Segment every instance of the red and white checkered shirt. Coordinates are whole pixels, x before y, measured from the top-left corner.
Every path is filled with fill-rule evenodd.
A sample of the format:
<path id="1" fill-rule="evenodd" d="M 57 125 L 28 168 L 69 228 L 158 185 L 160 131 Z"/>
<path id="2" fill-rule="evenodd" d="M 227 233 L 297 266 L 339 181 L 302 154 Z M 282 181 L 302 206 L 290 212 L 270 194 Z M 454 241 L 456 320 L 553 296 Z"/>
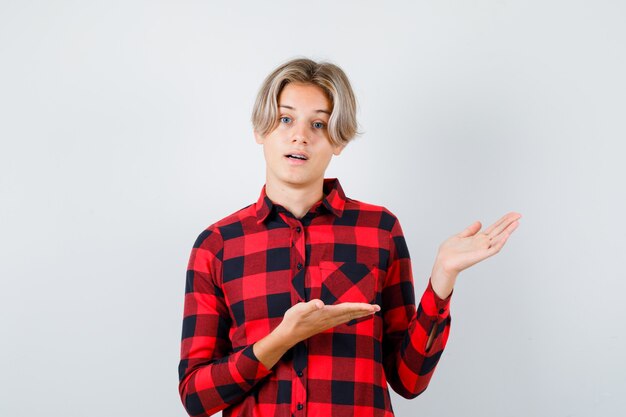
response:
<path id="1" fill-rule="evenodd" d="M 450 327 L 449 298 L 442 300 L 436 295 L 429 283 L 416 309 L 410 257 L 398 219 L 386 208 L 347 198 L 337 179 L 324 179 L 324 196 L 301 220 L 268 198 L 263 187 L 258 201 L 209 226 L 197 238 L 190 255 L 186 281 L 179 376 L 179 392 L 186 411 L 192 416 L 208 416 L 223 410 L 223 416 L 310 416 L 393 416 L 388 384 L 403 397 L 413 398 L 425 390 L 447 341 Z M 329 305 L 344 302 L 376 303 L 382 307 L 376 314 L 355 320 L 320 333 L 294 346 L 271 369 L 267 369 L 253 353 L 252 345 L 271 332 L 281 321 L 285 311 L 295 304 L 317 298 Z M 433 327 L 437 327 L 431 347 L 426 352 L 426 344 Z"/>

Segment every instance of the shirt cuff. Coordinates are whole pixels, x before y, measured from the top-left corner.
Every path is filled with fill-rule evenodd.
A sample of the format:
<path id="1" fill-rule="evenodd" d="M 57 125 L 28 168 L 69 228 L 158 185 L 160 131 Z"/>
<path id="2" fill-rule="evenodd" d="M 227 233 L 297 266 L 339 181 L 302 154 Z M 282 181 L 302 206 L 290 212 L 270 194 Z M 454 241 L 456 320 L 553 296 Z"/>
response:
<path id="1" fill-rule="evenodd" d="M 447 298 L 443 299 L 438 296 L 434 290 L 430 279 L 429 277 L 428 286 L 423 295 L 421 301 L 421 303 L 424 313 L 430 316 L 436 316 L 440 321 L 448 317 L 450 313 L 450 302 L 454 289 Z"/>
<path id="2" fill-rule="evenodd" d="M 236 368 L 241 376 L 248 384 L 252 386 L 260 379 L 271 373 L 271 370 L 267 369 L 259 360 L 254 353 L 252 344 L 244 349 L 236 362 Z"/>

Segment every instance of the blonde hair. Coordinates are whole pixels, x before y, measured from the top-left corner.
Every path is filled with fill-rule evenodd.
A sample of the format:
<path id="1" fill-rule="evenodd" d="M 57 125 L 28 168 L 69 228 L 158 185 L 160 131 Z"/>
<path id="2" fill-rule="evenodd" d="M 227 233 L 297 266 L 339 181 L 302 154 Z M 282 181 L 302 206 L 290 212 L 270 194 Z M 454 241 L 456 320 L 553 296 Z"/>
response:
<path id="1" fill-rule="evenodd" d="M 255 131 L 264 137 L 273 131 L 278 125 L 278 98 L 283 88 L 290 82 L 308 83 L 318 86 L 324 91 L 331 103 L 332 109 L 328 125 L 328 132 L 331 143 L 335 145 L 347 145 L 355 136 L 360 134 L 356 117 L 356 100 L 348 78 L 341 68 L 329 62 L 318 62 L 305 58 L 296 58 L 282 64 L 266 77 L 259 91 L 253 108 L 251 120 Z"/>

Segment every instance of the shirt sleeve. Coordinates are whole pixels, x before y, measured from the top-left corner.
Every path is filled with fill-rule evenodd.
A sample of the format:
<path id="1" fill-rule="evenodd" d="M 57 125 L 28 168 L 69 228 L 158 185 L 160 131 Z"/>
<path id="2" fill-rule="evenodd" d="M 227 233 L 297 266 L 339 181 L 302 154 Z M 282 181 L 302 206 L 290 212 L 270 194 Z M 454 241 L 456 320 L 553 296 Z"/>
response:
<path id="1" fill-rule="evenodd" d="M 242 399 L 256 383 L 271 372 L 255 356 L 251 345 L 233 351 L 229 335 L 231 320 L 226 301 L 220 283 L 223 247 L 223 240 L 218 231 L 207 229 L 198 237 L 191 252 L 187 270 L 179 368 L 179 394 L 184 407 L 190 416 L 209 416 Z"/>
<path id="2" fill-rule="evenodd" d="M 416 309 L 411 263 L 408 248 L 398 219 L 392 216 L 393 220 L 390 235 L 390 251 L 387 272 L 382 297 L 382 309 L 384 325 L 383 358 L 385 374 L 390 385 L 397 393 L 406 398 L 413 398 L 422 393 L 427 387 L 448 339 L 451 320 L 449 310 L 451 294 L 445 299 L 439 298 L 432 288 L 430 281 L 420 300 L 420 305 Z M 426 344 L 434 327 L 435 335 L 430 347 L 426 351 Z"/>

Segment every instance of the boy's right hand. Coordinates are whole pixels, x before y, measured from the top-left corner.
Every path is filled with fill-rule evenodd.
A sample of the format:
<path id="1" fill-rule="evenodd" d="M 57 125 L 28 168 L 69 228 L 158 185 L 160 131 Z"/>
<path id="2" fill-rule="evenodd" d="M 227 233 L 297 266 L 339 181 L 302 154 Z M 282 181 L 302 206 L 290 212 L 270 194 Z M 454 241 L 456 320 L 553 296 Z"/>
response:
<path id="1" fill-rule="evenodd" d="M 255 343 L 253 347 L 253 352 L 260 362 L 269 370 L 289 349 L 298 343 L 310 337 L 351 320 L 374 314 L 380 310 L 380 306 L 375 304 L 347 302 L 333 305 L 325 305 L 322 300 L 316 299 L 307 302 L 301 302 L 291 307 L 286 311 L 282 321 L 271 333 Z"/>
<path id="2" fill-rule="evenodd" d="M 308 302 L 301 302 L 293 306 L 287 310 L 282 321 L 275 330 L 278 336 L 283 337 L 287 343 L 292 346 L 303 340 L 305 340 L 314 335 L 352 320 L 374 314 L 380 310 L 379 305 L 356 302 L 348 302 L 332 305 L 325 305 L 323 300 L 315 299 Z"/>

